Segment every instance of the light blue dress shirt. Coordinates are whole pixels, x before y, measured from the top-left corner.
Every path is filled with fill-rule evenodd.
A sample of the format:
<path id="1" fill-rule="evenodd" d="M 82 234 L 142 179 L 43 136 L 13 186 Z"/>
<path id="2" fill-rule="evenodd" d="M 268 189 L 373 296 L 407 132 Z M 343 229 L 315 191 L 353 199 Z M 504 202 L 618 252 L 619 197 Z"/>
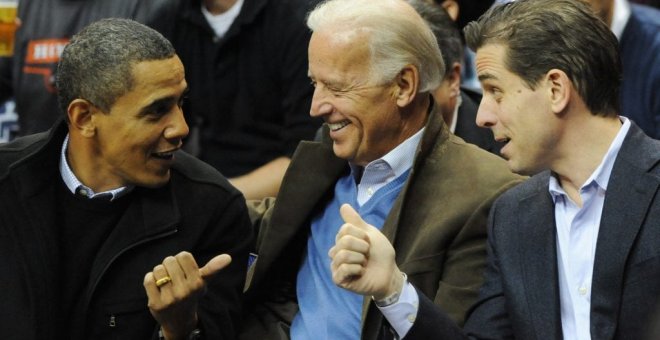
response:
<path id="1" fill-rule="evenodd" d="M 554 176 L 550 177 L 549 190 L 555 205 L 555 215 L 557 234 L 557 256 L 561 314 L 563 336 L 565 340 L 590 340 L 590 311 L 591 291 L 596 245 L 604 202 L 607 191 L 607 187 L 614 163 L 623 141 L 630 127 L 630 122 L 626 117 L 621 117 L 623 124 L 600 164 L 592 174 L 582 186 L 579 193 L 583 203 L 581 208 L 571 200 Z"/>

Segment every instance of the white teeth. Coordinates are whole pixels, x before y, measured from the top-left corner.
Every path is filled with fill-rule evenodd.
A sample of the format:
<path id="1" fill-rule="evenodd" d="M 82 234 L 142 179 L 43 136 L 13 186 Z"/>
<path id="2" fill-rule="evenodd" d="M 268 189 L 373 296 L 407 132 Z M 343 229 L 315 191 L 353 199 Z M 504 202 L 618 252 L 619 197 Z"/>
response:
<path id="1" fill-rule="evenodd" d="M 331 131 L 336 131 L 350 124 L 350 121 L 346 120 L 338 123 L 327 123 Z"/>

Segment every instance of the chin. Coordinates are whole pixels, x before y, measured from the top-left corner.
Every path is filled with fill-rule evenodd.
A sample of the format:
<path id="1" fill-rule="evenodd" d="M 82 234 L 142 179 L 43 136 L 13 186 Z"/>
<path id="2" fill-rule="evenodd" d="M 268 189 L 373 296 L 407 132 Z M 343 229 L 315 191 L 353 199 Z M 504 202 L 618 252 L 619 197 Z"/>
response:
<path id="1" fill-rule="evenodd" d="M 149 178 L 145 178 L 139 181 L 136 181 L 135 185 L 138 186 L 149 188 L 157 188 L 161 187 L 165 185 L 169 182 L 170 178 L 170 175 L 169 170 L 166 175 L 154 176 L 149 176 Z"/>
<path id="2" fill-rule="evenodd" d="M 532 176 L 542 171 L 544 169 L 540 169 L 534 166 L 528 166 L 517 164 L 518 165 L 512 164 L 510 162 L 510 170 L 515 173 L 521 175 L 528 176 Z"/>
<path id="3" fill-rule="evenodd" d="M 334 143 L 333 146 L 333 153 L 334 153 L 336 157 L 349 161 L 353 158 L 353 155 L 352 155 L 341 147 Z"/>

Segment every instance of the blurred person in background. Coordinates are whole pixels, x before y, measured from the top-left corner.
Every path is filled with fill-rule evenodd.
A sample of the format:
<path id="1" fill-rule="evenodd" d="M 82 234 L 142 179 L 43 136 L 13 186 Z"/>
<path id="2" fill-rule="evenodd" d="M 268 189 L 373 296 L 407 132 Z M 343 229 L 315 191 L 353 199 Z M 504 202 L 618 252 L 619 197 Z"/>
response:
<path id="1" fill-rule="evenodd" d="M 18 17 L 21 23 L 16 33 L 13 57 L 0 58 L 0 103 L 10 98 L 14 99 L 19 124 L 17 134 L 21 136 L 46 131 L 60 116 L 58 109 L 55 83 L 56 67 L 63 49 L 72 35 L 92 22 L 106 17 L 120 17 L 133 19 L 161 31 L 173 22 L 179 0 L 153 0 L 149 1 L 129 0 L 21 0 L 18 5 Z"/>
<path id="2" fill-rule="evenodd" d="M 647 134 L 656 139 L 660 139 L 660 10 L 643 5 L 631 3 L 626 0 L 588 0 L 594 10 L 603 21 L 607 24 L 618 39 L 623 71 L 620 95 L 621 114 L 631 119 Z"/>
<path id="3" fill-rule="evenodd" d="M 460 33 L 456 27 L 456 24 L 446 10 L 432 1 L 424 0 L 407 0 L 429 25 L 437 40 L 445 64 L 444 77 L 440 86 L 433 93 L 437 105 L 450 131 L 468 142 L 476 145 L 494 154 L 498 154 L 503 144 L 494 140 L 492 132 L 488 129 L 477 126 L 476 121 L 477 109 L 482 97 L 480 93 L 461 86 L 462 82 L 463 60 L 465 47 Z M 444 3 L 456 3 L 451 0 Z"/>
<path id="4" fill-rule="evenodd" d="M 182 2 L 179 18 L 172 27 L 171 39 L 186 68 L 186 75 L 190 90 L 184 109 L 192 131 L 189 143 L 191 152 L 223 173 L 249 200 L 277 195 L 284 173 L 300 140 L 312 139 L 321 122 L 309 116 L 309 111 L 313 89 L 307 76 L 306 49 L 310 34 L 304 23 L 306 13 L 311 6 L 310 0 L 191 0 Z"/>

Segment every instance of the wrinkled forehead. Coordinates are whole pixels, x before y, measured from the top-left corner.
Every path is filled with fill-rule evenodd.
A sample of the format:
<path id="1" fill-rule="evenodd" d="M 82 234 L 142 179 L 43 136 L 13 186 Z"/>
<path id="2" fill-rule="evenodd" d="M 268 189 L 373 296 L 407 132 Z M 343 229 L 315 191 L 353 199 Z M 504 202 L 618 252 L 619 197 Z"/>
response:
<path id="1" fill-rule="evenodd" d="M 507 49 L 505 45 L 501 44 L 486 44 L 476 50 L 475 65 L 478 78 L 484 73 L 492 73 L 507 70 L 506 63 L 506 57 Z"/>
<path id="2" fill-rule="evenodd" d="M 317 31 L 313 33 L 310 40 L 308 53 L 309 57 L 309 70 L 311 76 L 316 76 L 320 72 L 325 73 L 325 72 L 338 74 L 354 74 L 358 73 L 364 76 L 369 73 L 368 67 L 371 59 L 370 48 L 368 42 L 368 35 L 361 31 L 352 30 L 348 31 L 341 31 L 337 33 L 326 31 Z"/>

